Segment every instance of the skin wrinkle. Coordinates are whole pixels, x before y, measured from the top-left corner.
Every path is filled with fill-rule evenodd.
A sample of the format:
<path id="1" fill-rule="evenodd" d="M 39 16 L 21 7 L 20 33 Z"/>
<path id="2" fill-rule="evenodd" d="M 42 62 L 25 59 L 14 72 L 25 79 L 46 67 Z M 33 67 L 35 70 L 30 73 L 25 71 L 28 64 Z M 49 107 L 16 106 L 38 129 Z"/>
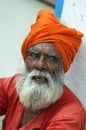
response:
<path id="1" fill-rule="evenodd" d="M 82 40 L 83 34 L 79 31 L 73 28 L 68 27 L 60 22 L 58 18 L 57 18 L 53 12 L 47 9 L 43 9 L 39 11 L 37 15 L 35 23 L 33 23 L 30 31 L 24 40 L 21 47 L 21 50 L 24 61 L 25 61 L 28 48 L 29 48 L 34 45 L 38 44 L 39 42 L 43 43 L 44 42 L 53 42 L 56 48 L 56 49 L 59 53 L 63 62 L 64 66 L 64 71 L 65 73 L 69 70 L 70 66 L 72 63 L 80 46 L 82 42 Z"/>
<path id="2" fill-rule="evenodd" d="M 16 87 L 19 97 L 19 98 L 21 102 L 24 106 L 24 112 L 22 120 L 21 125 L 22 126 L 37 116 L 39 112 L 43 109 L 48 107 L 49 106 L 53 103 L 57 101 L 63 94 L 63 89 L 64 75 L 64 71 L 62 61 L 53 43 L 44 43 L 40 44 L 32 46 L 34 50 L 40 52 L 40 56 L 39 58 L 38 54 L 36 58 L 34 52 L 32 55 L 28 55 L 28 51 L 27 54 L 27 56 L 25 62 L 25 68 L 22 74 L 19 78 L 16 83 Z M 51 57 L 51 61 L 47 61 L 45 65 L 44 67 L 44 65 L 46 58 L 47 54 L 51 54 L 51 55 L 55 54 L 59 56 L 58 57 L 57 60 L 54 61 L 52 55 Z M 48 82 L 44 82 L 47 81 L 44 79 L 47 79 Z M 35 80 L 32 78 L 35 77 Z M 41 80 L 41 85 L 40 83 Z M 27 116 L 28 115 L 30 116 Z"/>
<path id="3" fill-rule="evenodd" d="M 44 54 L 45 57 L 53 57 L 58 59 L 61 60 L 60 56 L 58 54 L 54 53 L 51 52 L 51 53 Z M 28 51 L 27 54 L 27 58 L 29 54 L 30 55 L 32 53 L 34 53 L 38 55 L 39 56 L 42 54 L 38 51 L 37 51 L 31 47 Z"/>
<path id="4" fill-rule="evenodd" d="M 40 43 L 31 47 L 30 50 L 34 49 L 32 50 L 36 52 L 42 53 L 41 54 L 41 55 L 44 59 L 43 60 L 44 64 L 43 62 L 43 68 L 41 69 L 48 70 L 49 72 L 48 68 L 51 68 L 52 70 L 53 66 L 56 68 L 56 66 L 60 66 L 59 63 L 60 62 L 62 68 L 63 66 L 62 59 L 61 58 L 54 45 L 54 44 L 49 42 L 49 43 L 46 44 L 46 43 Z M 30 58 L 30 65 L 31 63 L 32 62 L 33 62 L 34 63 L 35 64 L 31 66 L 38 66 L 40 64 L 39 59 L 38 57 L 37 60 L 35 60 L 37 58 L 34 58 L 32 60 L 28 53 L 28 50 L 27 52 L 27 56 L 25 61 L 26 63 L 27 67 L 29 70 L 29 65 L 28 66 L 27 64 L 29 64 L 29 60 Z M 53 54 L 51 55 L 55 54 L 57 57 L 57 65 L 56 65 L 53 63 L 54 61 L 52 63 L 52 61 L 49 63 L 46 59 L 45 56 L 45 55 L 49 55 L 48 54 Z M 47 54 L 48 49 L 48 45 L 49 46 L 52 48 L 54 48 L 54 53 L 51 48 L 48 53 Z M 51 63 L 51 65 L 52 67 L 48 67 L 50 66 L 46 64 L 50 64 L 50 63 Z M 33 47 L 36 46 L 37 50 Z M 41 48 L 42 51 L 40 52 L 40 46 Z M 46 49 L 46 52 L 43 52 L 43 49 L 45 51 Z M 30 66 L 31 68 L 31 71 L 33 67 Z M 54 71 L 53 75 L 55 73 Z M 42 46 L 40 45 L 42 44 Z M 50 51 L 51 49 L 51 53 Z M 34 60 L 34 61 L 36 62 L 34 62 L 33 61 Z M 59 68 L 60 70 L 60 67 Z M 58 71 L 58 68 L 57 69 Z"/>
<path id="5" fill-rule="evenodd" d="M 43 66 L 44 63 L 41 63 L 41 68 L 39 68 L 39 65 L 34 65 L 35 63 L 33 62 L 36 62 L 34 58 L 33 58 L 32 62 L 29 58 L 27 52 L 27 57 L 25 63 L 25 70 L 21 77 L 18 79 L 17 84 L 16 83 L 18 94 L 19 92 L 21 102 L 23 102 L 26 108 L 27 107 L 31 107 L 32 110 L 35 110 L 44 108 L 48 106 L 52 103 L 56 101 L 62 95 L 63 87 L 62 89 L 64 77 L 63 66 L 62 62 L 59 56 L 58 60 L 54 63 L 53 61 L 51 66 L 51 64 L 50 62 L 45 65 L 46 67 Z M 37 51 L 39 51 L 41 53 L 40 57 L 45 55 L 41 55 L 43 54 L 46 54 L 47 56 L 47 53 L 58 54 L 53 43 L 41 43 L 43 44 L 34 45 L 33 48 L 34 49 Z M 31 78 L 35 76 L 44 76 L 48 81 L 47 83 L 41 84 L 35 83 Z M 52 64 L 53 65 L 54 68 L 55 65 L 55 68 L 52 69 Z M 25 92 L 24 91 L 26 87 L 26 92 Z M 26 97 L 27 97 L 28 96 L 28 100 L 28 102 Z M 36 105 L 39 104 L 38 106 Z M 40 60 L 40 58 L 38 59 Z M 24 94 L 26 93 L 28 94 Z M 25 97 L 24 99 L 24 95 Z M 23 100 L 27 100 L 25 101 Z M 27 103 L 24 103 L 25 102 Z M 39 108 L 36 108 L 37 107 Z"/>

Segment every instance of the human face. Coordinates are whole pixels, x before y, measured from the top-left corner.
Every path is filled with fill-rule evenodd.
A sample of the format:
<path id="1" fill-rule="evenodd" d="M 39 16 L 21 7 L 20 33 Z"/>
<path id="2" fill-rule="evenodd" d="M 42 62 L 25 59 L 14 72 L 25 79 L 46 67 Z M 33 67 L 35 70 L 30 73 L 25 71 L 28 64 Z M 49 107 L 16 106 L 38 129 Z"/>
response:
<path id="1" fill-rule="evenodd" d="M 35 69 L 42 71 L 46 71 L 52 75 L 50 76 L 54 76 L 55 72 L 58 71 L 59 71 L 60 67 L 59 68 L 59 64 L 61 64 L 61 59 L 53 43 L 41 43 L 34 45 L 30 48 L 30 50 L 29 48 L 27 53 L 26 64 L 27 68 L 29 71 L 30 72 Z M 36 78 L 33 80 L 39 84 L 41 83 L 45 83 L 47 81 L 43 78 L 45 77 L 40 77 L 40 80 L 39 80 Z"/>
<path id="2" fill-rule="evenodd" d="M 27 69 L 23 71 L 22 76 L 21 74 L 17 80 L 16 85 L 17 93 L 18 91 L 20 101 L 21 101 L 25 108 L 29 108 L 33 111 L 35 111 L 43 109 L 49 106 L 61 97 L 63 93 L 63 87 L 64 75 L 63 71 L 59 71 L 59 72 L 60 73 L 56 72 L 53 78 L 48 72 L 41 72 L 38 70 L 32 70 L 31 72 L 27 71 Z M 44 76 L 47 80 L 48 82 L 44 84 L 41 84 L 41 85 L 35 82 L 34 83 L 32 77 L 34 76 Z"/>
<path id="3" fill-rule="evenodd" d="M 43 109 L 47 107 L 51 104 L 53 103 L 61 97 L 63 93 L 63 88 L 64 74 L 63 69 L 61 69 L 55 73 L 53 77 L 52 78 L 51 74 L 46 71 L 42 71 L 38 70 L 35 69 L 30 72 L 28 71 L 26 67 L 25 68 L 22 74 L 22 76 L 21 74 L 17 80 L 16 84 L 16 88 L 19 95 L 20 100 L 24 106 L 25 108 L 29 108 L 33 111 L 35 111 Z M 37 77 L 39 78 L 36 78 L 36 82 L 34 82 L 33 77 Z M 47 83 L 44 82 L 44 79 L 48 80 L 47 81 Z"/>

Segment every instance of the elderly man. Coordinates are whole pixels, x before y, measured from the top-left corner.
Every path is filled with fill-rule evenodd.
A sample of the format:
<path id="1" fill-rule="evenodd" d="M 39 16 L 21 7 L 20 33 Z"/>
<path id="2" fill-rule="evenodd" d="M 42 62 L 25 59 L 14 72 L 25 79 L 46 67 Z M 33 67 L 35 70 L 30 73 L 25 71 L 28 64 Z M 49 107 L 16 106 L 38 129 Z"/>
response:
<path id="1" fill-rule="evenodd" d="M 20 73 L 8 78 L 4 78 L 0 79 L 0 115 L 5 115 L 5 117 L 3 121 L 3 130 L 84 130 L 85 128 L 85 111 L 79 100 L 77 98 L 68 88 L 68 87 L 64 85 L 64 75 L 68 70 L 71 64 L 72 63 L 81 43 L 81 39 L 83 35 L 82 33 L 74 29 L 68 27 L 60 23 L 58 19 L 56 17 L 50 10 L 46 9 L 42 9 L 38 14 L 37 16 L 36 23 L 31 26 L 31 30 L 30 32 L 26 37 L 22 44 L 21 50 L 22 54 L 25 64 L 24 72 Z"/>

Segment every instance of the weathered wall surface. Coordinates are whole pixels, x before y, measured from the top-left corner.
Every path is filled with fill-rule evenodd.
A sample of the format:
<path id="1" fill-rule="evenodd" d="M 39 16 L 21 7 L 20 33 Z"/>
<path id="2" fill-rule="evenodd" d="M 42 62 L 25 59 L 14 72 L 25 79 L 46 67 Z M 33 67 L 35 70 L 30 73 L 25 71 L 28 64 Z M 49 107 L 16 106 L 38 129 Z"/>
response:
<path id="1" fill-rule="evenodd" d="M 1 1 L 0 4 L 0 48 L 0 77 L 6 76 L 10 76 L 16 73 L 19 68 L 20 68 L 21 58 L 20 47 L 22 42 L 24 38 L 27 34 L 29 32 L 30 26 L 33 22 L 38 11 L 39 10 L 44 7 L 47 7 L 53 10 L 52 8 L 40 2 L 33 0 L 23 0 L 25 1 L 18 0 L 12 1 L 14 0 L 7 0 L 5 1 Z M 74 62 L 72 65 L 70 70 L 66 75 L 65 83 L 66 83 L 79 98 L 86 109 L 86 106 L 86 62 L 86 12 L 86 0 L 64 0 L 64 6 L 61 20 L 71 27 L 75 27 L 79 30 L 83 32 L 85 34 L 83 39 L 83 43 L 79 50 L 79 52 L 76 57 Z M 1 121 L 0 124 L 1 126 Z M 1 130 L 2 130 L 2 128 L 0 129 Z"/>
<path id="2" fill-rule="evenodd" d="M 86 1 L 84 0 L 80 1 L 82 0 L 64 0 L 63 12 L 62 15 L 61 20 L 65 22 L 68 26 L 73 27 L 77 29 L 83 33 L 84 35 L 81 47 L 80 48 L 78 53 L 77 54 L 73 64 L 72 65 L 69 72 L 66 75 L 66 81 L 65 81 L 66 83 L 73 91 L 78 97 L 84 106 L 86 110 L 86 12 L 85 14 L 86 10 Z"/>
<path id="3" fill-rule="evenodd" d="M 15 74 L 20 67 L 21 60 L 21 56 L 20 47 L 23 40 L 29 31 L 30 27 L 30 25 L 34 22 L 37 12 L 42 8 L 47 8 L 47 7 L 53 10 L 52 7 L 48 6 L 41 2 L 36 0 L 9 0 L 3 1 L 4 0 L 0 1 L 0 77 L 9 76 Z M 1 126 L 2 124 L 1 120 L 0 122 L 0 130 L 2 130 Z"/>

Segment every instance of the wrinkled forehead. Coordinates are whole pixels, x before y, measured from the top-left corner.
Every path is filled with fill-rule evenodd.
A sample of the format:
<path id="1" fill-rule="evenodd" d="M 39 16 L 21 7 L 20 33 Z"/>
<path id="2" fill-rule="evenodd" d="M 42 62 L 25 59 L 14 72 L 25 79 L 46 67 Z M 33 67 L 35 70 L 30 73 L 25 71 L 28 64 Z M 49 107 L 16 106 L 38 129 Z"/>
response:
<path id="1" fill-rule="evenodd" d="M 54 44 L 55 43 L 49 42 L 41 42 L 43 43 L 38 43 L 34 45 L 33 45 L 28 49 L 31 50 L 29 49 L 34 49 L 41 52 L 42 53 L 54 53 L 58 54 L 58 52 Z"/>

